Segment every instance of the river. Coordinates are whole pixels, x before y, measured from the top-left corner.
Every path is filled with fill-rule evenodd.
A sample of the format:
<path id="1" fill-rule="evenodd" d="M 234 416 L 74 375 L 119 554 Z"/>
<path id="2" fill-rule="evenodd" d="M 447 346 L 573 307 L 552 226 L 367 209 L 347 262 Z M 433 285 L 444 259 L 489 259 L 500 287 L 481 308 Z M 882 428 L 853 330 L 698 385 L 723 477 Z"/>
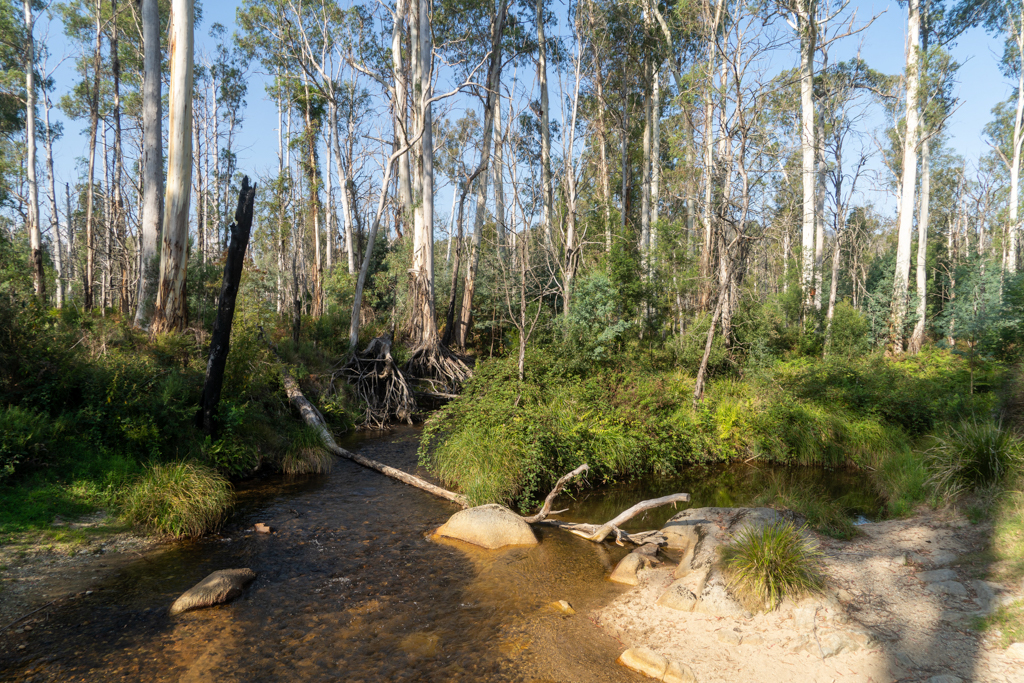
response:
<path id="1" fill-rule="evenodd" d="M 137 561 L 86 596 L 51 610 L 45 622 L 37 626 L 30 650 L 4 662 L 0 680 L 35 681 L 455 681 L 646 681 L 613 663 L 624 646 L 595 626 L 586 615 L 625 589 L 605 579 L 626 550 L 611 544 L 594 544 L 552 527 L 537 527 L 539 546 L 487 551 L 463 543 L 432 541 L 429 534 L 457 509 L 452 504 L 341 459 L 329 475 L 273 478 L 242 485 L 231 522 L 217 535 L 170 545 Z M 681 490 L 694 493 L 693 505 L 739 505 L 753 494 L 749 482 L 736 468 L 700 469 L 681 479 L 592 491 L 565 502 L 571 509 L 562 519 L 603 522 L 638 500 Z M 259 574 L 242 597 L 230 604 L 170 617 L 166 610 L 176 597 L 214 570 L 247 566 Z M 354 435 L 342 445 L 398 468 L 415 471 L 419 429 L 403 427 L 382 435 Z M 674 510 L 652 512 L 630 528 L 657 528 Z M 568 616 L 550 605 L 566 599 L 577 612 Z M 257 534 L 250 530 L 257 521 L 269 524 L 275 533 Z M 814 481 L 836 483 L 837 476 L 814 471 Z"/>

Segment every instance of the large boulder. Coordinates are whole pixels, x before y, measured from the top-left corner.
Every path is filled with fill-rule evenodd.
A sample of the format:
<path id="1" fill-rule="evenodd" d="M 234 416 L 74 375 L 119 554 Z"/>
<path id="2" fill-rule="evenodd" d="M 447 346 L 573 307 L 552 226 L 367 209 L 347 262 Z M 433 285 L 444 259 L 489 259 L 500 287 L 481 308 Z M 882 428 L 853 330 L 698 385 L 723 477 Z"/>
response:
<path id="1" fill-rule="evenodd" d="M 247 585 L 256 578 L 256 573 L 247 568 L 215 571 L 179 597 L 172 605 L 170 609 L 170 614 L 175 615 L 186 611 L 228 602 L 241 595 Z"/>
<path id="2" fill-rule="evenodd" d="M 744 616 L 748 611 L 731 595 L 726 581 L 716 567 L 721 548 L 731 542 L 734 537 L 746 529 L 763 527 L 776 522 L 795 519 L 793 515 L 766 508 L 695 508 L 682 511 L 671 518 L 662 530 L 669 548 L 681 551 L 681 560 L 674 573 L 676 580 L 659 600 L 659 605 L 685 611 L 692 611 L 718 616 L 729 617 Z"/>
<path id="3" fill-rule="evenodd" d="M 471 543 L 489 549 L 494 549 L 509 546 L 536 545 L 538 542 L 530 526 L 518 515 L 501 505 L 489 504 L 468 509 L 458 512 L 436 531 L 438 535 Z"/>

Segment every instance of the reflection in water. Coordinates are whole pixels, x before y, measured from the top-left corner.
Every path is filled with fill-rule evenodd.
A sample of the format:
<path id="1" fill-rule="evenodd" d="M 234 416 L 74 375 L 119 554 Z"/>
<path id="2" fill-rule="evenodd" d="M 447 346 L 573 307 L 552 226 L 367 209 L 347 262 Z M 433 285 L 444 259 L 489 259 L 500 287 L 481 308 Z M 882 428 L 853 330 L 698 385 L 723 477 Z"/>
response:
<path id="1" fill-rule="evenodd" d="M 539 546 L 490 551 L 454 541 L 431 541 L 428 534 L 456 510 L 452 505 L 346 461 L 338 461 L 331 475 L 273 479 L 243 486 L 233 523 L 220 536 L 175 545 L 136 563 L 93 594 L 54 611 L 33 632 L 28 649 L 0 656 L 2 680 L 301 681 L 636 681 L 641 679 L 613 663 L 623 647 L 592 625 L 586 614 L 623 590 L 604 579 L 626 550 L 610 544 L 598 545 L 551 527 L 538 527 Z M 562 519 L 602 522 L 641 499 L 690 490 L 693 506 L 747 504 L 764 483 L 750 467 L 696 469 L 686 477 L 639 486 L 623 486 L 580 494 Z M 169 618 L 167 608 L 179 594 L 216 569 L 250 566 L 259 576 L 242 597 L 231 604 Z M 353 438 L 347 446 L 407 471 L 414 470 L 418 430 L 406 428 L 381 436 Z M 785 476 L 808 477 L 806 484 L 843 487 L 836 473 L 791 473 Z M 673 510 L 650 511 L 629 528 L 657 528 Z M 568 600 L 578 613 L 571 617 L 550 606 L 558 600 Z M 248 531 L 257 520 L 276 530 L 268 536 Z M 850 508 L 871 515 L 867 504 Z"/>
<path id="2" fill-rule="evenodd" d="M 243 487 L 233 524 L 220 536 L 179 544 L 135 564 L 93 594 L 52 612 L 46 623 L 37 625 L 27 649 L 0 657 L 0 679 L 52 681 L 86 680 L 203 681 L 426 681 L 491 680 L 627 681 L 639 680 L 613 663 L 621 647 L 586 620 L 586 611 L 603 603 L 622 590 L 603 579 L 625 549 L 607 549 L 555 529 L 539 529 L 540 546 L 488 552 L 465 544 L 432 542 L 427 535 L 456 510 L 452 505 L 346 461 L 338 461 L 331 475 L 272 480 Z M 178 595 L 216 569 L 249 566 L 259 578 L 233 603 L 169 618 L 167 608 Z M 409 470 L 415 467 L 417 430 L 406 429 L 348 444 L 378 460 Z M 579 614 L 567 617 L 548 604 L 564 598 L 575 606 Z M 276 530 L 268 536 L 245 531 L 260 520 Z"/>

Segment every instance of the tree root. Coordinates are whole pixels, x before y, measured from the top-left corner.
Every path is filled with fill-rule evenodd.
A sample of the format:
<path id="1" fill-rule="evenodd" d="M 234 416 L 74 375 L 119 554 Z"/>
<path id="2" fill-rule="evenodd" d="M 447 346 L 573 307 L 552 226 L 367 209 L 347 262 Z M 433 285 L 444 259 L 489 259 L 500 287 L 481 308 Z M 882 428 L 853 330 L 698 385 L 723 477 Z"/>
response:
<path id="1" fill-rule="evenodd" d="M 412 424 L 412 418 L 416 405 L 410 386 L 405 376 L 395 363 L 390 351 L 393 342 L 389 334 L 371 340 L 362 354 L 356 354 L 341 368 L 340 373 L 355 389 L 356 395 L 367 405 L 362 425 L 375 429 L 384 429 L 392 418 Z"/>
<path id="2" fill-rule="evenodd" d="M 408 376 L 425 385 L 425 389 L 418 392 L 427 397 L 447 399 L 454 398 L 460 390 L 463 383 L 472 375 L 472 371 L 462 358 L 438 342 L 423 344 L 414 350 L 404 369 Z"/>

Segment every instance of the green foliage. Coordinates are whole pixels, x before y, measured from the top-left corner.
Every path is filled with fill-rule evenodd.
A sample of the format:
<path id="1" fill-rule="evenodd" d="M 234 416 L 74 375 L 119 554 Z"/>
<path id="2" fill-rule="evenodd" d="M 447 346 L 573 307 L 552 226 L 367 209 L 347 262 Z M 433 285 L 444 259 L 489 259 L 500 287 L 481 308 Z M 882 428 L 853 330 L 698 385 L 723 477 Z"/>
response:
<path id="1" fill-rule="evenodd" d="M 313 427 L 303 426 L 295 432 L 287 450 L 284 455 L 281 465 L 283 472 L 290 475 L 299 474 L 324 474 L 330 472 L 333 466 L 334 457 L 325 447 L 318 431 Z"/>
<path id="2" fill-rule="evenodd" d="M 218 528 L 224 519 L 232 500 L 231 485 L 225 478 L 212 469 L 192 463 L 180 462 L 154 466 L 130 485 L 119 497 L 119 505 L 123 519 L 152 531 L 177 537 L 196 537 Z"/>
<path id="3" fill-rule="evenodd" d="M 849 539 L 855 535 L 855 528 L 852 523 L 849 507 L 844 499 L 831 496 L 820 486 L 794 486 L 782 478 L 775 476 L 769 476 L 762 492 L 757 498 L 756 503 L 794 511 L 806 518 L 808 525 L 818 531 L 834 538 Z"/>
<path id="4" fill-rule="evenodd" d="M 864 316 L 847 301 L 841 301 L 836 304 L 831 327 L 831 340 L 828 353 L 848 356 L 866 354 L 870 349 L 870 326 Z"/>
<path id="5" fill-rule="evenodd" d="M 1020 467 L 1022 462 L 1022 445 L 1018 436 L 998 422 L 973 417 L 948 426 L 933 437 L 933 446 L 927 451 L 927 463 L 930 474 L 928 482 L 938 493 L 952 499 L 965 492 L 1001 483 L 1010 472 Z"/>
<path id="6" fill-rule="evenodd" d="M 730 576 L 730 583 L 753 594 L 770 610 L 776 609 L 785 597 L 818 592 L 825 586 L 820 564 L 821 553 L 805 535 L 802 531 L 789 522 L 781 522 L 758 528 L 748 527 L 739 533 L 730 545 L 724 547 L 722 561 Z"/>
<path id="7" fill-rule="evenodd" d="M 893 517 L 908 517 L 917 505 L 925 501 L 930 493 L 927 483 L 928 472 L 922 455 L 906 447 L 878 454 L 872 478 L 875 485 L 886 502 L 886 512 Z"/>

